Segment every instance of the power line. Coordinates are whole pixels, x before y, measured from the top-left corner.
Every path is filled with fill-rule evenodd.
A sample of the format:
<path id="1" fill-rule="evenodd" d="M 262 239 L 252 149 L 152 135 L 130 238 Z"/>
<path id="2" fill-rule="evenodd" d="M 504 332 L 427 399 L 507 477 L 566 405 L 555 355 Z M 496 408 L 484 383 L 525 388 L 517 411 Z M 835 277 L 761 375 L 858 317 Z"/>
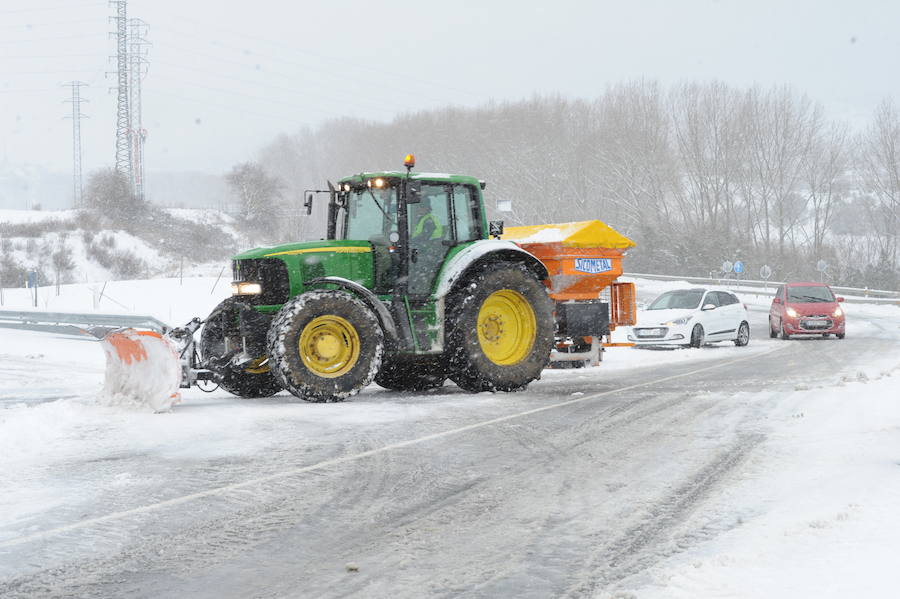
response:
<path id="1" fill-rule="evenodd" d="M 51 59 L 75 57 L 95 57 L 97 54 L 77 53 L 68 53 L 66 54 L 34 55 L 6 55 L 0 56 L 0 58 L 4 59 Z"/>
<path id="2" fill-rule="evenodd" d="M 86 18 L 84 19 L 77 19 L 64 21 L 32 23 L 12 25 L 7 25 L 0 27 L 0 30 L 26 29 L 30 31 L 39 28 L 45 28 L 60 25 L 69 25 L 90 22 L 96 22 L 96 18 Z"/>
<path id="3" fill-rule="evenodd" d="M 66 70 L 44 71 L 10 71 L 0 72 L 0 75 L 24 75 L 28 76 L 35 75 L 47 75 L 51 74 L 55 75 L 59 74 L 76 73 L 99 73 L 103 72 L 96 69 L 64 69 Z"/>
<path id="4" fill-rule="evenodd" d="M 202 105 L 206 108 L 215 109 L 226 111 L 233 116 L 236 113 L 241 116 L 253 116 L 261 118 L 280 122 L 286 124 L 290 124 L 301 127 L 307 126 L 310 124 L 299 121 L 294 121 L 289 117 L 285 117 L 269 113 L 263 113 L 246 110 L 242 107 L 219 103 L 210 102 L 209 100 L 202 100 L 181 94 L 153 89 L 148 89 L 146 92 L 152 95 L 158 95 L 171 97 L 184 101 Z"/>
<path id="5" fill-rule="evenodd" d="M 37 7 L 22 9 L 0 11 L 0 14 L 15 14 L 33 12 L 38 12 L 50 10 L 58 10 L 62 8 L 80 8 L 96 6 L 101 6 L 105 4 L 104 2 L 91 2 L 93 3 L 74 4 L 68 3 L 64 3 L 56 5 L 43 7 Z"/>
<path id="6" fill-rule="evenodd" d="M 401 79 L 405 84 L 418 84 L 438 88 L 444 95 L 448 90 L 483 100 L 482 96 L 474 93 L 449 86 L 445 83 L 440 83 L 423 80 L 407 75 L 387 72 L 339 59 L 326 57 L 266 39 L 240 34 L 234 34 L 288 49 L 292 52 L 310 55 L 317 60 L 329 60 L 341 63 L 367 73 L 386 73 L 395 78 Z M 316 67 L 280 56 L 253 51 L 252 55 L 268 60 L 282 63 L 321 73 L 328 77 L 346 81 L 347 76 L 336 75 L 327 69 Z M 210 45 L 229 49 L 244 55 L 249 54 L 246 50 L 238 47 L 217 41 L 209 43 Z M 167 31 L 175 35 L 179 40 L 184 38 L 190 34 L 168 27 L 161 28 L 164 33 Z M 412 92 L 394 87 L 401 94 L 415 93 L 422 95 L 422 91 Z M 445 100 L 445 95 L 429 97 Z M 222 31 L 229 31 L 224 29 L 218 29 Z M 191 52 L 197 52 L 191 48 Z"/>
<path id="7" fill-rule="evenodd" d="M 174 68 L 190 71 L 205 73 L 210 76 L 215 78 L 231 80 L 235 81 L 256 87 L 261 87 L 304 97 L 310 97 L 317 94 L 311 94 L 308 90 L 304 90 L 251 80 L 237 76 L 218 73 L 212 73 L 205 69 L 193 67 L 157 60 L 156 63 Z M 379 110 L 401 108 L 407 110 L 412 110 L 409 106 L 393 104 L 389 106 L 381 104 L 381 105 L 372 102 L 360 101 L 357 97 L 349 102 L 345 100 L 331 96 L 318 96 L 328 101 L 349 104 L 356 107 L 366 107 Z"/>
<path id="8" fill-rule="evenodd" d="M 42 38 L 34 38 L 15 40 L 7 40 L 9 39 L 0 40 L 0 44 L 18 44 L 42 42 L 71 39 L 80 39 L 98 37 L 102 36 L 102 33 L 92 33 L 88 34 L 68 35 Z"/>
<path id="9" fill-rule="evenodd" d="M 291 74 L 268 67 L 262 68 L 258 63 L 254 64 L 197 51 L 187 46 L 166 40 L 166 47 L 182 48 L 181 54 L 189 54 L 228 64 L 241 66 L 253 72 L 277 75 L 286 79 L 296 78 L 296 74 Z M 260 54 L 254 52 L 253 55 L 268 60 L 278 61 L 307 70 L 313 71 L 328 78 L 334 79 L 344 84 L 348 83 L 347 77 L 336 74 L 326 69 L 321 69 L 296 62 Z M 341 91 L 352 96 L 358 95 L 359 87 L 335 86 L 326 84 L 315 86 L 319 88 L 325 88 L 332 91 Z M 367 87 L 367 96 L 369 97 L 380 92 L 391 91 L 408 96 L 410 92 L 405 92 L 394 87 L 388 88 L 376 85 Z M 389 97 L 381 92 L 381 101 L 385 103 L 385 108 L 396 109 L 398 105 Z M 446 100 L 442 97 L 428 96 L 432 99 Z M 187 68 L 182 65 L 172 65 L 178 68 Z M 310 90 L 304 90 L 303 94 L 308 94 Z M 330 96 L 325 99 L 332 99 L 336 96 Z M 407 111 L 411 108 L 403 106 Z"/>
<path id="10" fill-rule="evenodd" d="M 155 75 L 156 78 L 167 80 L 181 84 L 185 88 L 201 89 L 230 96 L 246 98 L 268 103 L 284 105 L 296 110 L 297 106 L 296 102 L 285 100 L 279 100 L 275 98 L 257 96 L 223 88 L 212 87 L 204 85 L 191 81 L 186 81 L 178 78 L 165 75 Z M 337 117 L 345 116 L 344 114 L 323 109 L 308 108 L 303 110 L 318 112 L 328 116 Z M 158 90 L 147 90 L 156 93 L 166 93 Z M 242 111 L 244 109 L 234 108 L 238 111 Z"/>
<path id="11" fill-rule="evenodd" d="M 322 55 L 308 50 L 304 50 L 272 39 L 249 35 L 244 32 L 210 25 L 210 23 L 182 15 L 174 15 L 182 21 L 189 21 L 207 30 L 214 29 L 239 37 L 267 44 L 288 50 L 294 53 L 306 54 L 318 60 L 327 60 L 339 63 L 354 68 L 370 72 L 379 73 L 401 79 L 406 82 L 415 82 L 439 88 L 443 91 L 455 91 L 479 99 L 483 99 L 483 97 L 470 91 L 449 86 L 446 81 L 433 81 L 416 77 L 408 74 L 395 72 L 358 64 L 347 60 Z M 185 35 L 182 31 L 179 35 Z"/>

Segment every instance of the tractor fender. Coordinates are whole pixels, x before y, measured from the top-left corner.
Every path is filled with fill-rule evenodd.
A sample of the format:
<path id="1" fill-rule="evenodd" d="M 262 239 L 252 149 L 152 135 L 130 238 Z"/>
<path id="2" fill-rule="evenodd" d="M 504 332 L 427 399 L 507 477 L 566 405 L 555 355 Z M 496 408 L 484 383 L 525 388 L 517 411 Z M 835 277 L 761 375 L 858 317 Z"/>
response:
<path id="1" fill-rule="evenodd" d="M 532 254 L 510 241 L 489 239 L 477 241 L 464 249 L 450 259 L 442 270 L 435 293 L 435 298 L 441 302 L 468 273 L 484 264 L 498 261 L 522 263 L 532 271 L 538 279 L 542 281 L 548 278 L 548 271 L 541 261 Z"/>
<path id="2" fill-rule="evenodd" d="M 332 284 L 344 289 L 357 296 L 374 311 L 385 334 L 389 339 L 395 342 L 399 339 L 396 324 L 388 309 L 372 291 L 354 281 L 341 277 L 329 276 L 312 279 L 303 282 L 303 286 L 306 287 L 324 284 Z"/>

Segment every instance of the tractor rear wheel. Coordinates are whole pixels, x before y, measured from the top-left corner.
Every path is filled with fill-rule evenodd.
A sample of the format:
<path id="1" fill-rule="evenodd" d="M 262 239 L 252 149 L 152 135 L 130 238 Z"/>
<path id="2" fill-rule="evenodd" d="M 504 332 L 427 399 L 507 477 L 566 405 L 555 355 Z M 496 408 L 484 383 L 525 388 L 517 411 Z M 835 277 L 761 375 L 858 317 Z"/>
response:
<path id="1" fill-rule="evenodd" d="M 491 391 L 512 391 L 525 388 L 531 381 L 539 378 L 543 369 L 547 365 L 554 340 L 553 304 L 544 285 L 523 266 L 510 263 L 496 263 L 488 266 L 462 283 L 461 287 L 448 298 L 447 336 L 446 345 L 451 379 L 460 387 L 468 392 Z"/>
<path id="2" fill-rule="evenodd" d="M 267 397 L 279 392 L 282 388 L 271 372 L 266 354 L 257 356 L 248 364 L 238 365 L 232 364 L 231 359 L 244 347 L 235 321 L 236 317 L 236 298 L 228 298 L 219 304 L 208 316 L 201 332 L 199 349 L 204 364 L 216 374 L 216 381 L 220 387 L 233 394 L 244 398 Z"/>
<path id="3" fill-rule="evenodd" d="M 346 292 L 337 290 L 314 290 L 297 296 L 282 307 L 270 327 L 267 342 L 274 375 L 283 387 L 299 398 L 314 402 L 326 402 L 341 401 L 357 393 L 372 381 L 381 366 L 384 350 L 383 332 L 375 315 L 365 303 Z"/>
<path id="4" fill-rule="evenodd" d="M 398 391 L 423 391 L 443 386 L 447 378 L 446 370 L 442 363 L 432 360 L 422 361 L 405 360 L 394 358 L 386 361 L 374 379 L 376 384 L 387 389 Z"/>

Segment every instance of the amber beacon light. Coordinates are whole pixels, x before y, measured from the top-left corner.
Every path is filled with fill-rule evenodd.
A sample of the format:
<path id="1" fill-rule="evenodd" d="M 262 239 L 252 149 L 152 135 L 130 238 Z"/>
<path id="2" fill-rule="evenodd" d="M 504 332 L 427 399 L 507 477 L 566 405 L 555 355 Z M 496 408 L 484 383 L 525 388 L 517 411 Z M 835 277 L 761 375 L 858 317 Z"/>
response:
<path id="1" fill-rule="evenodd" d="M 413 154 L 407 154 L 404 159 L 404 166 L 408 169 L 412 169 L 415 165 L 415 158 Z"/>

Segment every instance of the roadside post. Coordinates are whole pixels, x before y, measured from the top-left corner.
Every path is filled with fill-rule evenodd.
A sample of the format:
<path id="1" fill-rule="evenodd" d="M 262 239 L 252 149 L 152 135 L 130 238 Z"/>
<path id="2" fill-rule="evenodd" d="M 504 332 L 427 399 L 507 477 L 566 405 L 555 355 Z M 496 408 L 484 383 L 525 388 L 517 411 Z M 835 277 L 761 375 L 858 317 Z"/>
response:
<path id="1" fill-rule="evenodd" d="M 817 263 L 815 268 L 819 273 L 820 282 L 824 282 L 824 277 L 828 268 L 828 263 L 824 260 L 820 259 Z"/>
<path id="2" fill-rule="evenodd" d="M 27 287 L 32 290 L 33 302 L 33 306 L 37 307 L 38 296 L 37 285 L 37 272 L 32 270 L 27 272 Z"/>
<path id="3" fill-rule="evenodd" d="M 759 273 L 761 278 L 766 282 L 764 287 L 766 295 L 768 294 L 768 290 L 767 283 L 772 274 L 772 269 L 765 263 L 760 269 Z"/>
<path id="4" fill-rule="evenodd" d="M 736 275 L 738 288 L 740 287 L 740 283 L 741 275 L 744 271 L 745 267 L 743 261 L 738 260 L 733 263 L 733 269 Z"/>
<path id="5" fill-rule="evenodd" d="M 732 272 L 734 264 L 730 261 L 726 260 L 722 264 L 721 269 L 724 274 L 724 276 L 727 280 L 728 273 Z M 721 285 L 721 279 L 720 282 Z"/>

